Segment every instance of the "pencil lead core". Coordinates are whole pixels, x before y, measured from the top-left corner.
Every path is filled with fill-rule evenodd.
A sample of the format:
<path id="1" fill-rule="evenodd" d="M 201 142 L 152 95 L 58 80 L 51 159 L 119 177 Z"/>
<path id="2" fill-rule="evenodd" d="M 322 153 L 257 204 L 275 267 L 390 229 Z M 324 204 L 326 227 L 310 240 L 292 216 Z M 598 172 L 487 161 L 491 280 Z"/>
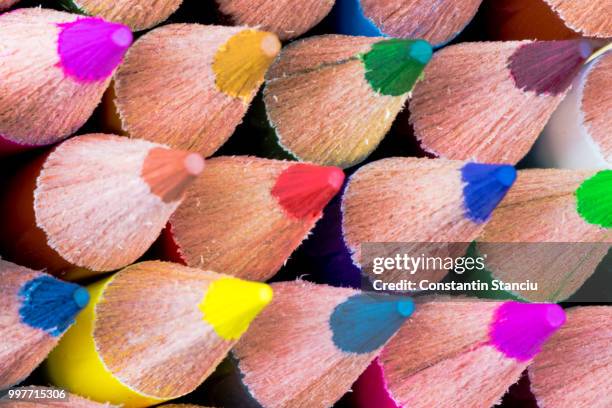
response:
<path id="1" fill-rule="evenodd" d="M 172 202 L 180 199 L 188 186 L 204 169 L 204 160 L 199 154 L 190 152 L 159 147 L 152 148 L 144 161 L 142 171 L 142 177 L 149 186 L 152 192 L 158 196 L 165 202 Z"/>
<path id="2" fill-rule="evenodd" d="M 338 348 L 346 352 L 362 354 L 371 352 L 383 346 L 402 324 L 414 311 L 414 302 L 408 297 L 386 295 L 371 293 L 362 293 L 353 296 L 337 306 L 330 317 L 330 325 L 333 335 L 333 341 Z"/>
<path id="3" fill-rule="evenodd" d="M 21 289 L 19 294 L 23 301 L 19 311 L 22 322 L 30 326 L 43 330 L 54 336 L 60 336 L 73 323 L 76 316 L 89 302 L 89 295 L 87 290 L 75 284 L 64 282 L 50 276 L 41 276 L 27 282 Z"/>
<path id="4" fill-rule="evenodd" d="M 220 91 L 232 97 L 242 99 L 246 104 L 262 83 L 266 72 L 280 51 L 281 44 L 277 36 L 272 33 L 251 29 L 246 29 L 232 36 L 217 52 L 214 58 L 212 68 L 215 75 L 215 83 Z"/>
<path id="5" fill-rule="evenodd" d="M 271 33 L 266 33 L 261 42 L 261 48 L 263 53 L 267 56 L 273 58 L 277 56 L 281 49 L 281 45 L 280 41 L 276 35 Z"/>
<path id="6" fill-rule="evenodd" d="M 282 172 L 271 192 L 287 214 L 295 218 L 315 218 L 319 216 L 326 205 L 337 193 L 342 186 L 345 177 L 343 171 L 339 168 L 300 163 L 291 166 Z"/>
<path id="7" fill-rule="evenodd" d="M 75 22 L 59 24 L 60 30 L 58 41 L 59 64 L 62 68 L 65 75 L 82 82 L 89 82 L 106 80 L 120 63 L 125 53 L 131 44 L 133 39 L 132 33 L 127 26 L 120 24 L 107 22 L 99 18 L 78 18 Z"/>
<path id="8" fill-rule="evenodd" d="M 570 85 L 592 52 L 592 48 L 587 40 L 567 40 L 563 41 L 535 41 L 519 46 L 508 60 L 508 67 L 517 87 L 526 91 L 530 91 L 540 94 L 546 94 L 557 95 L 563 93 Z"/>
<path id="9" fill-rule="evenodd" d="M 476 223 L 482 223 L 488 220 L 494 210 L 504 197 L 516 179 L 517 174 L 515 168 L 511 165 L 468 163 L 461 169 L 462 179 L 465 183 L 463 191 L 464 199 L 464 205 L 466 212 L 466 217 Z"/>
<path id="10" fill-rule="evenodd" d="M 212 326 L 219 336 L 227 340 L 237 340 L 248 328 L 250 324 L 255 318 L 271 301 L 273 297 L 273 290 L 268 284 L 247 281 L 235 278 L 222 278 L 212 283 L 199 307 L 203 314 L 203 319 Z"/>
<path id="11" fill-rule="evenodd" d="M 422 74 L 423 70 L 432 57 L 433 51 L 431 45 L 423 40 L 397 39 L 381 40 L 371 46 L 371 50 L 361 56 L 366 72 L 366 79 L 375 91 L 384 95 L 399 96 L 410 92 Z"/>
<path id="12" fill-rule="evenodd" d="M 491 342 L 497 349 L 508 357 L 521 361 L 527 361 L 535 356 L 549 337 L 553 334 L 565 323 L 566 317 L 562 308 L 555 304 L 534 304 L 515 302 L 504 302 L 497 310 L 489 332 Z"/>
<path id="13" fill-rule="evenodd" d="M 612 228 L 612 200 L 609 198 L 612 197 L 612 170 L 602 170 L 583 182 L 576 191 L 577 209 L 578 212 L 584 220 L 591 224 L 598 225 L 605 228 Z"/>

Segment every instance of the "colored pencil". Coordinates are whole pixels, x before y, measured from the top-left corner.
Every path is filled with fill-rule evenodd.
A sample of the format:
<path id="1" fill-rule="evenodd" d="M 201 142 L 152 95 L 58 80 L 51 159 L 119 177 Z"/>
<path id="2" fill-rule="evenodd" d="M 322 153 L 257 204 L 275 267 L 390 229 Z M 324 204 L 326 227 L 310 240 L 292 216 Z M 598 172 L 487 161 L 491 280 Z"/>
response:
<path id="1" fill-rule="evenodd" d="M 610 345 L 612 341 L 612 330 L 609 325 L 612 318 L 612 308 L 608 306 L 573 307 L 567 311 L 567 322 L 548 342 L 529 368 L 529 377 L 531 381 L 531 387 L 540 407 L 571 408 L 585 407 L 594 408 L 604 408 L 612 405 L 612 360 Z"/>
<path id="2" fill-rule="evenodd" d="M 0 259 L 0 331 L 2 342 L 0 349 L 0 390 L 8 388 L 22 381 L 37 367 L 57 343 L 59 339 L 73 322 L 75 317 L 87 303 L 89 298 L 86 290 L 75 284 L 62 282 L 44 273 L 31 270 Z"/>
<path id="3" fill-rule="evenodd" d="M 275 274 L 307 235 L 321 216 L 323 208 L 339 190 L 345 177 L 340 169 L 293 162 L 264 159 L 246 156 L 212 158 L 207 161 L 206 169 L 189 191 L 183 204 L 170 219 L 169 226 L 163 235 L 165 258 L 195 267 L 213 270 L 252 280 L 266 280 Z"/>
<path id="4" fill-rule="evenodd" d="M 110 135 L 92 134 L 66 140 L 47 155 L 40 158 L 18 173 L 4 192 L 0 206 L 0 222 L 4 227 L 4 233 L 0 235 L 0 247 L 8 258 L 34 268 L 44 268 L 53 273 L 61 273 L 74 266 L 91 270 L 81 272 L 90 274 L 94 271 L 112 271 L 127 265 L 139 258 L 157 238 L 170 216 L 180 204 L 185 188 L 203 168 L 203 160 L 198 154 L 168 149 L 164 146 L 145 141 Z"/>
<path id="5" fill-rule="evenodd" d="M 199 405 L 187 404 L 166 404 L 162 406 L 168 408 L 206 408 Z"/>
<path id="6" fill-rule="evenodd" d="M 609 18 L 612 14 L 612 3 L 608 0 L 592 0 L 585 2 L 570 2 L 563 0 L 545 0 L 550 6 L 564 21 L 566 25 L 574 30 L 586 36 L 604 38 L 608 38 L 612 36 L 612 25 Z"/>
<path id="7" fill-rule="evenodd" d="M 482 9 L 486 33 L 492 40 L 500 41 L 523 40 L 533 39 L 540 40 L 561 40 L 579 38 L 579 34 L 567 27 L 559 15 L 552 10 L 545 0 L 497 0 L 493 1 L 484 1 Z"/>
<path id="8" fill-rule="evenodd" d="M 92 302 L 77 319 L 76 323 L 50 355 L 45 366 L 52 383 L 71 392 L 102 402 L 121 404 L 125 407 L 145 407 L 182 396 L 194 390 L 213 370 L 248 327 L 251 321 L 272 299 L 272 291 L 267 284 L 245 281 L 224 275 L 165 262 L 151 261 L 133 265 L 88 287 Z"/>
<path id="9" fill-rule="evenodd" d="M 609 136 L 612 132 L 612 52 L 608 51 L 593 59 L 585 66 L 579 76 L 575 79 L 571 90 L 552 116 L 536 145 L 539 164 L 543 167 L 578 168 L 612 168 L 612 141 Z M 607 47 L 612 50 L 612 45 Z"/>
<path id="10" fill-rule="evenodd" d="M 229 18 L 234 24 L 258 27 L 267 31 L 275 32 L 281 40 L 287 40 L 300 36 L 320 22 L 330 11 L 335 0 L 303 0 L 299 2 L 295 2 L 288 0 L 215 0 L 220 12 Z"/>
<path id="11" fill-rule="evenodd" d="M 94 402 L 84 398 L 66 392 L 66 397 L 59 399 L 47 399 L 25 398 L 13 399 L 8 396 L 0 397 L 0 408 L 30 408 L 34 407 L 75 408 L 115 408 L 111 405 Z M 49 392 L 47 391 L 60 392 L 65 391 L 48 387 L 28 386 L 24 387 L 14 388 L 15 391 L 19 391 L 24 393 L 29 392 Z"/>
<path id="12" fill-rule="evenodd" d="M 132 35 L 129 29 L 123 25 L 106 22 L 98 18 L 83 18 L 63 12 L 38 8 L 18 10 L 0 15 L 0 35 L 3 45 L 3 57 L 0 66 L 0 75 L 3 79 L 0 84 L 0 152 L 11 152 L 54 143 L 73 133 L 84 124 L 100 101 L 114 71 L 132 41 Z"/>
<path id="13" fill-rule="evenodd" d="M 249 330 L 232 351 L 233 356 L 237 359 L 245 389 L 258 405 L 265 408 L 276 407 L 330 407 L 342 396 L 404 322 L 412 313 L 414 305 L 410 298 L 362 292 L 352 289 L 313 284 L 301 281 L 273 283 L 275 298 L 267 309 L 254 321 Z"/>
<path id="14" fill-rule="evenodd" d="M 137 31 L 147 29 L 157 25 L 164 21 L 179 8 L 184 0 L 157 0 L 152 2 L 144 0 L 122 0 L 118 1 L 106 0 L 62 0 L 64 4 L 69 10 L 84 14 L 95 16 L 99 16 L 107 20 L 127 25 Z"/>
<path id="15" fill-rule="evenodd" d="M 508 165 L 469 163 L 439 159 L 391 158 L 373 162 L 361 168 L 350 177 L 342 202 L 342 227 L 345 244 L 352 255 L 353 263 L 359 267 L 368 266 L 369 259 L 362 259 L 363 243 L 389 243 L 388 254 L 380 253 L 375 256 L 393 256 L 397 253 L 446 257 L 459 257 L 464 255 L 470 242 L 481 234 L 492 213 L 515 181 L 516 173 L 514 166 Z M 419 279 L 441 280 L 448 271 L 434 268 L 420 268 L 416 273 Z M 401 270 L 385 271 L 385 280 L 390 281 L 394 278 L 408 278 L 407 272 Z M 434 243 L 453 244 L 448 246 Z M 365 268 L 366 273 L 373 272 Z"/>
<path id="16" fill-rule="evenodd" d="M 300 160 L 342 167 L 349 167 L 363 161 L 377 146 L 388 131 L 395 117 L 399 113 L 432 54 L 431 46 L 423 40 L 407 40 L 325 35 L 298 41 L 285 48 L 268 73 L 264 93 L 267 114 L 271 124 L 275 128 L 278 142 L 286 151 Z"/>
<path id="17" fill-rule="evenodd" d="M 245 114 L 250 103 L 263 81 L 265 72 L 280 50 L 280 43 L 274 34 L 244 27 L 207 26 L 195 24 L 173 24 L 158 28 L 141 37 L 128 52 L 115 80 L 116 106 L 123 128 L 130 136 L 167 144 L 172 147 L 197 151 L 206 157 L 212 154 L 228 139 Z"/>
<path id="18" fill-rule="evenodd" d="M 573 294 L 591 275 L 608 251 L 612 242 L 612 170 L 592 171 L 530 169 L 519 172 L 518 181 L 495 213 L 479 239 L 478 248 L 479 252 L 486 255 L 486 266 L 493 276 L 505 282 L 522 282 L 528 280 L 538 283 L 538 291 L 520 290 L 511 292 L 530 301 L 561 301 Z"/>
<path id="19" fill-rule="evenodd" d="M 12 399 L 6 396 L 0 399 L 0 408 L 19 408 L 42 407 L 71 408 L 113 408 L 118 406 L 111 405 L 107 403 L 98 403 L 66 392 L 67 399 L 55 400 L 48 399 L 44 400 L 38 399 Z M 165 404 L 160 407 L 171 408 L 207 408 L 199 405 L 187 404 Z M 42 387 L 28 386 L 14 389 L 24 392 L 31 389 L 35 391 L 38 390 L 49 390 L 49 387 Z"/>
<path id="20" fill-rule="evenodd" d="M 531 304 L 515 302 L 489 302 L 478 300 L 463 300 L 440 299 L 417 304 L 417 311 L 383 350 L 378 360 L 370 366 L 354 386 L 355 399 L 359 408 L 380 407 L 490 407 L 496 405 L 509 387 L 514 384 L 545 342 L 566 321 L 563 309 L 553 304 Z"/>
<path id="21" fill-rule="evenodd" d="M 410 104 L 411 120 L 416 136 L 426 150 L 442 157 L 453 159 L 511 163 L 517 163 L 529 150 L 555 109 L 563 99 L 573 79 L 591 53 L 590 44 L 582 39 L 550 42 L 507 42 L 467 43 L 450 46 L 436 53 L 425 71 L 425 80 L 418 83 Z"/>
<path id="22" fill-rule="evenodd" d="M 528 39 L 553 40 L 575 38 L 579 36 L 607 38 L 612 36 L 612 26 L 609 17 L 612 13 L 612 4 L 607 0 L 577 1 L 553 0 L 497 0 L 487 2 L 484 8 L 485 22 L 487 22 L 488 33 L 498 40 L 519 40 Z"/>
<path id="23" fill-rule="evenodd" d="M 0 0 L 0 11 L 5 10 L 9 8 L 18 2 L 20 0 Z"/>
<path id="24" fill-rule="evenodd" d="M 395 0 L 376 1 L 372 0 L 337 0 L 336 21 L 336 28 L 341 34 L 376 36 L 386 36 L 402 38 L 421 38 L 438 46 L 444 45 L 458 35 L 471 20 L 477 12 L 482 0 L 467 0 L 463 1 L 443 0 L 433 5 L 427 0 L 413 0 L 409 1 Z"/>

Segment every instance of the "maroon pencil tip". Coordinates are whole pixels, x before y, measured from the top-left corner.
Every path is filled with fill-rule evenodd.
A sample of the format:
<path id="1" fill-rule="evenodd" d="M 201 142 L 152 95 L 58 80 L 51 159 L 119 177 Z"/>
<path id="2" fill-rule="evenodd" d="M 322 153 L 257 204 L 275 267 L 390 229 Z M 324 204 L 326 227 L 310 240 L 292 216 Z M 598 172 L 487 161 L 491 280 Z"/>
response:
<path id="1" fill-rule="evenodd" d="M 283 208 L 287 214 L 295 218 L 315 218 L 319 216 L 326 205 L 340 189 L 344 181 L 344 174 L 340 168 L 299 163 L 291 166 L 282 172 L 272 190 L 272 194 Z"/>
<path id="2" fill-rule="evenodd" d="M 72 22 L 59 25 L 60 29 L 58 40 L 58 51 L 60 59 L 60 65 L 64 71 L 65 75 L 82 82 L 102 81 L 110 77 L 115 69 L 120 63 L 125 53 L 133 41 L 133 35 L 129 28 L 125 25 L 107 22 L 99 18 L 80 18 Z"/>
<path id="3" fill-rule="evenodd" d="M 585 40 L 568 40 L 564 41 L 535 41 L 519 46 L 509 59 L 508 67 L 517 88 L 539 94 L 546 94 L 557 95 L 566 91 L 581 68 L 592 52 L 592 46 Z"/>

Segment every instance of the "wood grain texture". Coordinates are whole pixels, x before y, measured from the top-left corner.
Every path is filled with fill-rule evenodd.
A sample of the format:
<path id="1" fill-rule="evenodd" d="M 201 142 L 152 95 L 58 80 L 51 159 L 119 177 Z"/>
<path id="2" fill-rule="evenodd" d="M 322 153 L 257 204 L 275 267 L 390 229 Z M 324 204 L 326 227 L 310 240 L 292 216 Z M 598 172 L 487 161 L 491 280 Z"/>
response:
<path id="1" fill-rule="evenodd" d="M 319 217 L 299 219 L 288 215 L 271 192 L 280 174 L 295 162 L 262 159 L 253 157 L 219 157 L 208 160 L 202 175 L 188 192 L 185 201 L 170 220 L 171 234 L 178 247 L 185 262 L 191 266 L 217 271 L 248 279 L 265 280 L 273 276 L 307 235 Z"/>
<path id="2" fill-rule="evenodd" d="M 583 113 L 583 123 L 588 132 L 600 149 L 603 156 L 608 162 L 612 163 L 612 126 L 612 52 L 607 52 L 596 60 L 590 68 L 585 80 L 582 96 L 581 105 L 581 109 Z"/>
<path id="3" fill-rule="evenodd" d="M 176 398 L 194 390 L 214 369 L 235 342 L 222 339 L 215 332 L 212 326 L 205 322 L 198 306 L 204 297 L 209 286 L 223 275 L 174 264 L 158 262 L 145 262 L 128 267 L 115 275 L 106 287 L 99 303 L 95 306 L 94 341 L 101 359 L 110 372 L 125 385 L 146 395 L 169 399 Z M 140 293 L 148 296 L 135 296 Z"/>
<path id="4" fill-rule="evenodd" d="M 538 283 L 538 291 L 519 291 L 518 295 L 532 301 L 560 301 L 570 296 L 588 279 L 607 252 L 612 241 L 612 233 L 604 228 L 587 223 L 578 213 L 575 192 L 582 182 L 593 175 L 596 171 L 534 169 L 520 171 L 516 183 L 494 213 L 477 245 L 482 252 L 487 254 L 486 264 L 494 276 L 505 282 L 521 282 L 527 279 Z M 578 243 L 573 246 L 564 243 Z"/>
<path id="5" fill-rule="evenodd" d="M 462 256 L 469 243 L 481 233 L 484 225 L 474 223 L 465 217 L 463 186 L 460 170 L 464 163 L 459 161 L 406 158 L 390 158 L 370 163 L 353 174 L 345 191 L 342 204 L 343 218 L 342 225 L 345 241 L 355 264 L 363 266 L 362 253 L 362 243 L 390 243 L 384 246 L 390 257 L 397 253 L 424 254 L 431 256 Z M 425 269 L 417 272 L 419 279 L 441 280 L 446 274 L 447 270 Z M 384 280 L 407 278 L 407 271 L 386 271 Z M 438 243 L 458 243 L 449 247 Z"/>
<path id="6" fill-rule="evenodd" d="M 335 0 L 302 0 L 298 2 L 287 0 L 215 0 L 221 12 L 230 17 L 235 24 L 261 28 L 263 30 L 275 32 L 283 41 L 300 36 L 318 23 L 329 13 Z"/>
<path id="7" fill-rule="evenodd" d="M 166 20 L 182 4 L 183 0 L 114 0 L 110 1 L 106 0 L 72 0 L 76 7 L 90 15 L 102 17 L 107 20 L 125 24 L 138 31 L 152 27 Z"/>
<path id="8" fill-rule="evenodd" d="M 499 402 L 506 391 L 518 379 L 528 363 L 509 359 L 489 343 L 489 329 L 499 302 L 447 299 L 419 302 L 415 313 L 383 350 L 378 360 L 384 371 L 390 396 L 399 404 L 416 408 L 438 406 L 489 407 Z"/>
<path id="9" fill-rule="evenodd" d="M 612 356 L 609 345 L 612 340 L 612 330 L 609 323 L 612 318 L 612 308 L 608 306 L 571 307 L 567 312 L 567 322 L 548 342 L 529 368 L 529 377 L 531 381 L 531 388 L 536 397 L 538 406 L 542 408 L 604 408 L 612 405 Z"/>
<path id="10" fill-rule="evenodd" d="M 473 160 L 483 162 L 516 163 L 526 154 L 565 94 L 551 95 L 526 92 L 516 87 L 508 68 L 509 59 L 520 46 L 529 42 L 468 43 L 449 46 L 436 53 L 424 71 L 424 80 L 416 84 L 410 104 L 410 120 L 414 127 L 415 134 L 427 151 L 448 159 Z"/>
<path id="11" fill-rule="evenodd" d="M 321 36 L 294 43 L 283 51 L 269 72 L 264 90 L 264 99 L 269 120 L 275 129 L 280 145 L 290 153 L 301 160 L 346 168 L 361 162 L 375 149 L 389 129 L 395 117 L 403 107 L 408 95 L 388 96 L 375 92 L 365 77 L 365 68 L 358 55 L 369 49 L 368 45 L 378 40 L 344 36 Z"/>
<path id="12" fill-rule="evenodd" d="M 39 8 L 28 8 L 0 15 L 0 35 L 3 39 L 3 55 L 9 55 L 0 66 L 0 75 L 3 79 L 0 83 L 0 133 L 5 138 L 19 144 L 32 145 L 44 145 L 56 142 L 72 134 L 85 123 L 101 100 L 102 96 L 110 81 L 110 77 L 105 80 L 83 83 L 77 82 L 65 75 L 59 63 L 57 39 L 60 29 L 57 24 L 72 22 L 78 17 L 74 14 Z"/>
<path id="13" fill-rule="evenodd" d="M 211 155 L 228 139 L 242 119 L 248 107 L 241 99 L 229 96 L 218 90 L 212 66 L 216 53 L 233 35 L 243 31 L 243 27 L 206 26 L 194 24 L 171 24 L 156 29 L 141 37 L 129 50 L 115 78 L 116 107 L 124 130 L 132 137 L 145 139 L 166 144 L 172 147 L 199 152 L 206 157 Z"/>
<path id="14" fill-rule="evenodd" d="M 272 284 L 275 294 L 273 301 L 252 323 L 251 328 L 234 348 L 233 353 L 238 360 L 244 383 L 250 393 L 263 407 L 306 408 L 329 407 L 343 395 L 375 356 L 378 351 L 362 354 L 340 352 L 333 343 L 329 320 L 332 312 L 336 306 L 358 291 L 351 289 L 317 285 L 301 281 Z"/>
<path id="15" fill-rule="evenodd" d="M 608 0 L 594 0 L 584 1 L 560 0 L 544 0 L 564 21 L 568 27 L 587 36 L 605 38 L 612 36 L 612 22 L 610 18 L 612 14 L 612 1 Z"/>
<path id="16" fill-rule="evenodd" d="M 42 273 L 31 270 L 0 259 L 0 338 L 2 338 L 2 347 L 0 347 L 0 389 L 6 389 L 18 383 L 24 379 L 38 366 L 57 343 L 58 338 L 52 336 L 43 330 L 34 328 L 22 322 L 19 311 L 22 301 L 19 293 L 23 285 L 28 281 L 43 275 Z"/>
<path id="17" fill-rule="evenodd" d="M 392 37 L 407 38 L 419 38 L 424 39 L 433 44 L 442 44 L 448 42 L 462 30 L 475 15 L 482 0 L 467 0 L 458 2 L 450 0 L 440 0 L 433 2 L 429 0 L 359 0 L 365 16 L 374 22 L 380 28 L 383 33 Z"/>

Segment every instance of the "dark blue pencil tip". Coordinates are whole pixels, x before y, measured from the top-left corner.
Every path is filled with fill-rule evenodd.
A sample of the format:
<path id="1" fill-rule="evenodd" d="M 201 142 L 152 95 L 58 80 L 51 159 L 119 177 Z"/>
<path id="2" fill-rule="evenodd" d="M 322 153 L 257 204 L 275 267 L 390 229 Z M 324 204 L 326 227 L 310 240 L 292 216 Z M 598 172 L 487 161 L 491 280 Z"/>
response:
<path id="1" fill-rule="evenodd" d="M 28 281 L 21 289 L 19 294 L 22 299 L 22 304 L 19 311 L 22 322 L 32 327 L 43 330 L 54 336 L 59 336 L 73 323 L 76 316 L 89 302 L 89 295 L 86 289 L 78 285 L 61 281 L 50 276 L 45 275 Z"/>
<path id="2" fill-rule="evenodd" d="M 344 352 L 362 354 L 372 352 L 384 345 L 403 323 L 414 312 L 414 302 L 409 297 L 367 293 L 363 293 L 352 296 L 335 308 L 330 318 L 330 325 L 335 346 Z"/>
<path id="3" fill-rule="evenodd" d="M 488 220 L 494 210 L 504 197 L 516 179 L 517 175 L 516 170 L 512 165 L 500 164 L 490 164 L 468 163 L 461 169 L 462 179 L 465 183 L 463 191 L 466 217 L 476 223 L 482 223 Z"/>
<path id="4" fill-rule="evenodd" d="M 499 165 L 499 168 L 495 172 L 495 176 L 500 183 L 505 186 L 511 187 L 516 179 L 517 175 L 516 169 L 510 165 Z"/>

